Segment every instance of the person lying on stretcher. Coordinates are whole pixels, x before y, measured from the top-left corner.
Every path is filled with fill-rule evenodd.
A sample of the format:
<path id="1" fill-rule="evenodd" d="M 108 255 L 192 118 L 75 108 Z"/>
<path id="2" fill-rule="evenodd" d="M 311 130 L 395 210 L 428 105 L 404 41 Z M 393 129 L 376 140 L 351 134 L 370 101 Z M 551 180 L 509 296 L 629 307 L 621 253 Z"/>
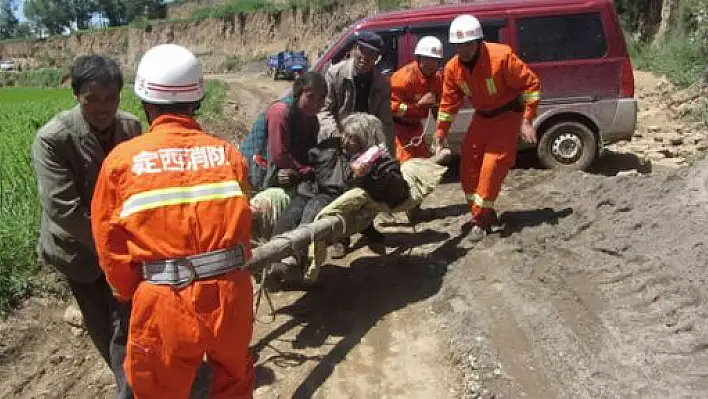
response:
<path id="1" fill-rule="evenodd" d="M 373 115 L 364 113 L 355 113 L 346 117 L 341 124 L 342 136 L 330 138 L 322 141 L 314 148 L 309 151 L 309 160 L 314 169 L 313 178 L 300 183 L 288 206 L 275 223 L 273 235 L 280 234 L 294 229 L 301 225 L 312 223 L 319 212 L 328 204 L 349 189 L 359 187 L 367 191 L 371 198 L 394 208 L 407 200 L 410 194 L 408 185 L 401 172 L 399 165 L 395 159 L 376 138 L 382 136 L 383 127 L 381 121 Z M 305 250 L 272 265 L 272 276 L 276 279 L 282 278 L 288 269 L 301 269 L 306 257 Z M 334 252 L 346 253 L 349 242 L 348 238 L 334 244 Z"/>

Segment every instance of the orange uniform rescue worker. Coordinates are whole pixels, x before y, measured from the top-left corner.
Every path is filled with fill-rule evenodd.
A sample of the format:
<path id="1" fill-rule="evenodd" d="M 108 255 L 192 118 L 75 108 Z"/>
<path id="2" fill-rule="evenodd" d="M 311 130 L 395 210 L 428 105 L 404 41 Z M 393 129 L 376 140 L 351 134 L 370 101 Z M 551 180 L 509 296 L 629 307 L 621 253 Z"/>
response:
<path id="1" fill-rule="evenodd" d="M 540 81 L 531 69 L 513 53 L 509 46 L 484 42 L 482 28 L 478 20 L 470 15 L 459 15 L 450 25 L 450 42 L 455 44 L 457 54 L 445 65 L 443 89 L 436 131 L 436 152 L 441 150 L 445 144 L 445 139 L 457 113 L 467 96 L 476 112 L 463 140 L 461 151 L 460 178 L 466 199 L 471 206 L 472 219 L 471 239 L 480 239 L 489 232 L 497 220 L 494 204 L 503 182 L 516 157 L 519 129 L 525 141 L 536 143 L 536 131 L 531 122 L 535 118 L 540 97 Z"/>
<path id="2" fill-rule="evenodd" d="M 252 289 L 250 275 L 244 268 L 250 253 L 250 233 L 251 215 L 248 200 L 244 193 L 248 191 L 245 161 L 232 144 L 207 134 L 193 118 L 204 96 L 202 67 L 195 56 L 185 48 L 171 43 L 150 48 L 139 64 L 135 81 L 135 92 L 141 100 L 150 125 L 148 132 L 115 148 L 106 159 L 100 173 L 92 203 L 92 226 L 101 267 L 119 301 L 133 301 L 125 370 L 136 398 L 188 398 L 197 370 L 206 354 L 213 373 L 210 398 L 252 398 L 255 374 L 248 348 L 252 334 Z"/>
<path id="3" fill-rule="evenodd" d="M 395 136 L 396 156 L 397 160 L 402 163 L 411 158 L 425 158 L 430 157 L 430 151 L 422 135 L 424 128 L 420 120 L 427 118 L 431 108 L 438 103 L 442 89 L 442 73 L 438 70 L 443 56 L 443 46 L 440 40 L 433 36 L 425 36 L 420 39 L 416 46 L 414 54 L 419 58 L 406 65 L 391 75 L 391 109 L 393 116 Z"/>

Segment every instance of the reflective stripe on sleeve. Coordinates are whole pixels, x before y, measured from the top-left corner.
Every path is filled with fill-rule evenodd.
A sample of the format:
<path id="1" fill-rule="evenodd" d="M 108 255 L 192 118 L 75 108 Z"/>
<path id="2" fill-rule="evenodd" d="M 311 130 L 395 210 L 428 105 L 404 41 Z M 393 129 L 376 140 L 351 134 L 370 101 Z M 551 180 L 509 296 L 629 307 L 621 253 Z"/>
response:
<path id="1" fill-rule="evenodd" d="M 439 112 L 438 115 L 438 120 L 444 122 L 453 122 L 455 118 L 455 115 L 444 112 Z"/>

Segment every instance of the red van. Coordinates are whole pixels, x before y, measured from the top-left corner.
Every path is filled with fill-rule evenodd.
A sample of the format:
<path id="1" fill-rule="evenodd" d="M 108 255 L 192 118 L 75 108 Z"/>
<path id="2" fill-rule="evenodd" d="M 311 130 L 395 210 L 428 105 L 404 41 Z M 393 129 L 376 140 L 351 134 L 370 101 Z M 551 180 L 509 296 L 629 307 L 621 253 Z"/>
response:
<path id="1" fill-rule="evenodd" d="M 454 55 L 453 45 L 448 43 L 448 31 L 451 21 L 460 14 L 472 14 L 482 23 L 486 41 L 506 43 L 539 75 L 542 82 L 542 98 L 538 116 L 534 123 L 538 130 L 539 140 L 536 149 L 540 161 L 548 168 L 586 170 L 601 152 L 603 145 L 623 140 L 630 140 L 635 129 L 637 117 L 637 102 L 634 96 L 634 77 L 622 30 L 612 0 L 483 0 L 464 4 L 433 6 L 378 14 L 358 21 L 346 29 L 327 49 L 313 67 L 315 71 L 324 72 L 328 66 L 346 57 L 352 43 L 350 39 L 354 32 L 362 30 L 374 31 L 384 38 L 386 49 L 377 67 L 386 75 L 414 59 L 414 48 L 419 38 L 429 35 L 437 36 L 445 45 L 444 52 L 445 61 Z M 458 150 L 474 111 L 468 105 L 457 116 L 450 133 L 449 141 L 454 151 Z M 432 135 L 436 124 L 428 123 L 427 135 Z M 520 141 L 520 150 L 529 146 Z"/>

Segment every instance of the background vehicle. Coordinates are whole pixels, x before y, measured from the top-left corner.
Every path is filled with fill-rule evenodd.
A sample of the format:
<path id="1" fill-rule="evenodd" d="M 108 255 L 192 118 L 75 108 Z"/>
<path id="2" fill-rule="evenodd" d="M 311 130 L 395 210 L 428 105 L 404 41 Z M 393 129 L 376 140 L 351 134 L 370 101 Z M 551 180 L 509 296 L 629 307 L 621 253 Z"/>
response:
<path id="1" fill-rule="evenodd" d="M 4 60 L 0 61 L 0 71 L 12 71 L 16 69 L 16 66 L 14 62 L 10 60 Z"/>
<path id="2" fill-rule="evenodd" d="M 380 14 L 360 20 L 345 30 L 316 63 L 313 69 L 322 72 L 330 65 L 346 57 L 351 46 L 351 35 L 358 30 L 376 31 L 384 39 L 386 50 L 377 66 L 386 75 L 414 59 L 413 51 L 419 37 L 430 35 L 437 36 L 444 44 L 444 56 L 446 61 L 454 55 L 453 46 L 448 43 L 448 31 L 450 23 L 456 16 L 467 13 L 475 16 L 482 22 L 486 41 L 506 43 L 540 76 L 542 83 L 542 98 L 538 116 L 534 123 L 538 130 L 539 140 L 536 151 L 541 162 L 549 168 L 586 170 L 600 153 L 603 145 L 622 140 L 630 140 L 636 127 L 637 103 L 634 97 L 634 75 L 619 20 L 611 0 L 483 0 L 470 3 L 442 6 L 434 6 Z M 459 152 L 459 147 L 474 112 L 468 103 L 456 118 L 448 137 L 454 152 Z M 432 136 L 436 124 L 428 123 L 427 135 Z M 530 149 L 528 145 L 520 141 L 520 149 Z"/>
<path id="3" fill-rule="evenodd" d="M 267 72 L 270 77 L 271 75 L 275 81 L 280 77 L 283 77 L 287 79 L 293 79 L 299 74 L 309 69 L 309 61 L 303 51 L 294 52 L 288 51 L 282 51 L 275 55 L 269 57 L 267 62 L 268 68 Z"/>

